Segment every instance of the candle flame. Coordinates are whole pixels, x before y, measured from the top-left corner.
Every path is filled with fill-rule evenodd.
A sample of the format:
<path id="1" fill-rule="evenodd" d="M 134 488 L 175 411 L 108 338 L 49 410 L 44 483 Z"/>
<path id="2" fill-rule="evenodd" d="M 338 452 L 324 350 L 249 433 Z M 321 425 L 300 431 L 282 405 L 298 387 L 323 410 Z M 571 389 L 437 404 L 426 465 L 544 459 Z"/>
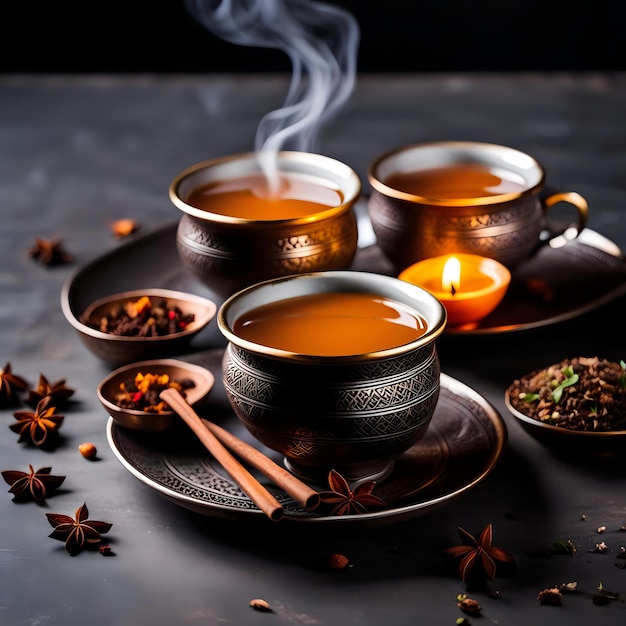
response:
<path id="1" fill-rule="evenodd" d="M 460 260 L 456 257 L 452 256 L 445 262 L 442 273 L 442 291 L 450 292 L 453 296 L 458 290 L 460 285 L 461 271 L 461 265 Z"/>

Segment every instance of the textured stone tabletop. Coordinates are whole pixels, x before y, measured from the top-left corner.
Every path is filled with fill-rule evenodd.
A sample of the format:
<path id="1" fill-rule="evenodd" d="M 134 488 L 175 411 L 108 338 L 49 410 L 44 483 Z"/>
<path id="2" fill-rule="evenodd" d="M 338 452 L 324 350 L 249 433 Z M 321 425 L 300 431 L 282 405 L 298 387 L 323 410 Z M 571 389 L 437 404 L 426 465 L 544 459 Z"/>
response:
<path id="1" fill-rule="evenodd" d="M 626 541 L 626 466 L 624 453 L 602 457 L 559 455 L 522 431 L 504 407 L 504 390 L 511 380 L 533 369 L 577 355 L 625 359 L 624 295 L 567 321 L 530 330 L 486 336 L 444 336 L 439 347 L 442 370 L 478 391 L 502 416 L 509 433 L 505 452 L 495 471 L 456 500 L 403 523 L 380 526 L 317 528 L 310 524 L 274 524 L 264 520 L 229 522 L 190 511 L 141 484 L 115 457 L 106 440 L 107 416 L 96 399 L 96 386 L 109 370 L 87 351 L 61 313 L 60 290 L 78 268 L 125 244 L 112 235 L 109 224 L 120 218 L 134 218 L 141 227 L 134 238 L 179 220 L 168 196 L 168 184 L 179 171 L 199 161 L 252 149 L 259 117 L 281 105 L 289 82 L 282 76 L 136 77 L 51 75 L 0 77 L 0 368 L 7 364 L 34 384 L 41 373 L 51 381 L 63 379 L 76 391 L 64 417 L 62 445 L 50 453 L 19 442 L 10 428 L 15 408 L 0 410 L 0 471 L 52 466 L 53 473 L 67 476 L 62 488 L 42 505 L 13 503 L 10 493 L 0 493 L 0 623 L 7 626 L 256 624 L 329 625 L 453 624 L 461 616 L 456 595 L 466 593 L 479 601 L 488 622 L 501 625 L 619 623 L 626 611 L 626 561 L 616 558 Z M 578 191 L 590 201 L 589 227 L 626 250 L 626 74 L 472 74 L 415 76 L 359 76 L 355 93 L 319 137 L 319 151 L 354 166 L 367 193 L 367 164 L 381 152 L 404 143 L 440 139 L 476 140 L 507 144 L 531 153 L 545 165 L 550 185 Z M 519 575 L 490 582 L 500 598 L 469 588 L 446 567 L 438 550 L 459 543 L 457 526 L 476 533 L 492 523 L 495 544 L 516 554 Z M 72 513 L 86 501 L 91 518 L 110 522 L 111 559 L 89 552 L 69 557 L 61 543 L 52 539 L 45 513 Z M 69 264 L 46 268 L 27 254 L 37 238 L 59 238 L 74 260 Z M 541 606 L 536 597 L 542 589 L 577 581 L 579 591 L 565 595 L 562 607 Z M 603 607 L 593 604 L 592 595 L 600 584 L 621 596 Z M 349 556 L 350 567 L 331 571 L 324 562 L 332 552 Z M 552 554 L 556 540 L 571 540 L 578 550 L 574 556 Z M 91 463 L 79 454 L 79 443 L 95 442 L 98 458 Z M 252 598 L 265 598 L 276 614 L 260 614 L 249 607 Z M 603 540 L 609 549 L 601 554 L 594 548 Z M 216 333 L 208 339 L 221 348 Z"/>

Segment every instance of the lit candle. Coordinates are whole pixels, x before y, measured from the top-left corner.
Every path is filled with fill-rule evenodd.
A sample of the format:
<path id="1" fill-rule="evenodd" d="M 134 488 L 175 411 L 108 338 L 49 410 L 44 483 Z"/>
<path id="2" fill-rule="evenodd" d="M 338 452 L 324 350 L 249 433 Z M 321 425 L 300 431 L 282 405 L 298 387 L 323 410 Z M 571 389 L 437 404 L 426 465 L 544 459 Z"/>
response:
<path id="1" fill-rule="evenodd" d="M 448 315 L 448 326 L 475 326 L 478 321 L 493 311 L 501 301 L 509 286 L 511 277 L 509 270 L 496 260 L 472 254 L 456 253 L 427 259 L 411 265 L 399 274 L 399 278 L 428 290 L 444 304 Z"/>

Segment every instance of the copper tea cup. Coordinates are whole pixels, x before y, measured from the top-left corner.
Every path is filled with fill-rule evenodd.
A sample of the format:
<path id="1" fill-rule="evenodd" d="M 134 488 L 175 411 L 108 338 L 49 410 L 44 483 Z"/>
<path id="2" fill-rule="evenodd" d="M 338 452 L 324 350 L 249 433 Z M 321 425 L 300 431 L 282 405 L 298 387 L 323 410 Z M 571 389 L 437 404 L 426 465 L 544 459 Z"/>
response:
<path id="1" fill-rule="evenodd" d="M 576 237 L 586 225 L 588 214 L 588 202 L 578 193 L 571 191 L 548 191 L 544 188 L 545 174 L 543 166 L 532 156 L 508 146 L 470 141 L 442 141 L 418 143 L 393 149 L 377 157 L 369 166 L 368 177 L 372 189 L 368 207 L 373 229 L 382 252 L 393 262 L 398 271 L 420 260 L 451 253 L 466 253 L 492 258 L 512 269 L 530 256 L 539 247 L 546 243 L 556 246 Z M 576 223 L 559 226 L 548 218 L 549 209 L 560 203 L 572 204 L 576 212 Z M 469 176 L 488 176 L 488 184 L 496 184 L 495 188 L 458 178 Z M 433 181 L 436 176 L 441 177 L 438 185 Z"/>
<path id="2" fill-rule="evenodd" d="M 263 173 L 261 162 L 255 153 L 237 154 L 198 163 L 180 173 L 171 183 L 169 193 L 171 201 L 182 213 L 177 233 L 177 247 L 182 263 L 211 290 L 222 296 L 227 296 L 244 287 L 260 281 L 282 276 L 307 272 L 348 268 L 356 254 L 358 237 L 355 205 L 361 193 L 361 181 L 351 168 L 337 160 L 318 154 L 285 151 L 277 153 L 276 168 L 289 181 L 302 182 L 337 195 L 338 201 L 335 205 L 319 205 L 311 214 L 276 218 L 263 216 L 245 217 L 212 211 L 210 198 L 202 209 L 191 204 L 188 199 L 202 186 L 221 183 L 238 184 L 238 180 Z"/>

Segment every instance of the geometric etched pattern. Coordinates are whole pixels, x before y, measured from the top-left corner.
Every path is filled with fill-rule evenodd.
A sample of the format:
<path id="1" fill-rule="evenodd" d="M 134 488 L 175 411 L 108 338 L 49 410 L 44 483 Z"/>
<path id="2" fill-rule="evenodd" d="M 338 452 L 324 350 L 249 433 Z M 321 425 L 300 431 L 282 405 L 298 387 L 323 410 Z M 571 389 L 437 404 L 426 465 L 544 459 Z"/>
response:
<path id="1" fill-rule="evenodd" d="M 288 363 L 250 353 L 230 343 L 227 347 L 222 364 L 224 386 L 234 412 L 250 432 L 264 444 L 289 458 L 306 464 L 326 465 L 340 454 L 343 464 L 396 456 L 410 447 L 421 437 L 433 414 L 438 400 L 440 385 L 440 368 L 434 341 L 416 351 L 420 358 L 412 353 L 369 362 L 345 363 L 340 366 L 316 366 L 296 361 Z"/>
<path id="2" fill-rule="evenodd" d="M 269 222 L 261 228 L 249 228 L 238 225 L 220 224 L 203 221 L 185 214 L 181 218 L 178 225 L 176 242 L 178 254 L 183 264 L 209 286 L 234 284 L 238 287 L 263 280 L 295 273 L 347 268 L 356 254 L 358 235 L 355 211 L 351 208 L 326 220 L 300 224 L 286 224 L 277 226 Z"/>
<path id="3" fill-rule="evenodd" d="M 413 203 L 385 197 L 377 191 L 372 191 L 368 206 L 368 210 L 378 245 L 384 254 L 397 265 L 403 268 L 414 262 L 425 258 L 453 252 L 470 253 L 493 258 L 512 268 L 527 257 L 536 245 L 545 217 L 540 200 L 534 195 L 523 196 L 507 203 L 468 207 L 443 207 L 421 205 L 417 211 Z"/>

